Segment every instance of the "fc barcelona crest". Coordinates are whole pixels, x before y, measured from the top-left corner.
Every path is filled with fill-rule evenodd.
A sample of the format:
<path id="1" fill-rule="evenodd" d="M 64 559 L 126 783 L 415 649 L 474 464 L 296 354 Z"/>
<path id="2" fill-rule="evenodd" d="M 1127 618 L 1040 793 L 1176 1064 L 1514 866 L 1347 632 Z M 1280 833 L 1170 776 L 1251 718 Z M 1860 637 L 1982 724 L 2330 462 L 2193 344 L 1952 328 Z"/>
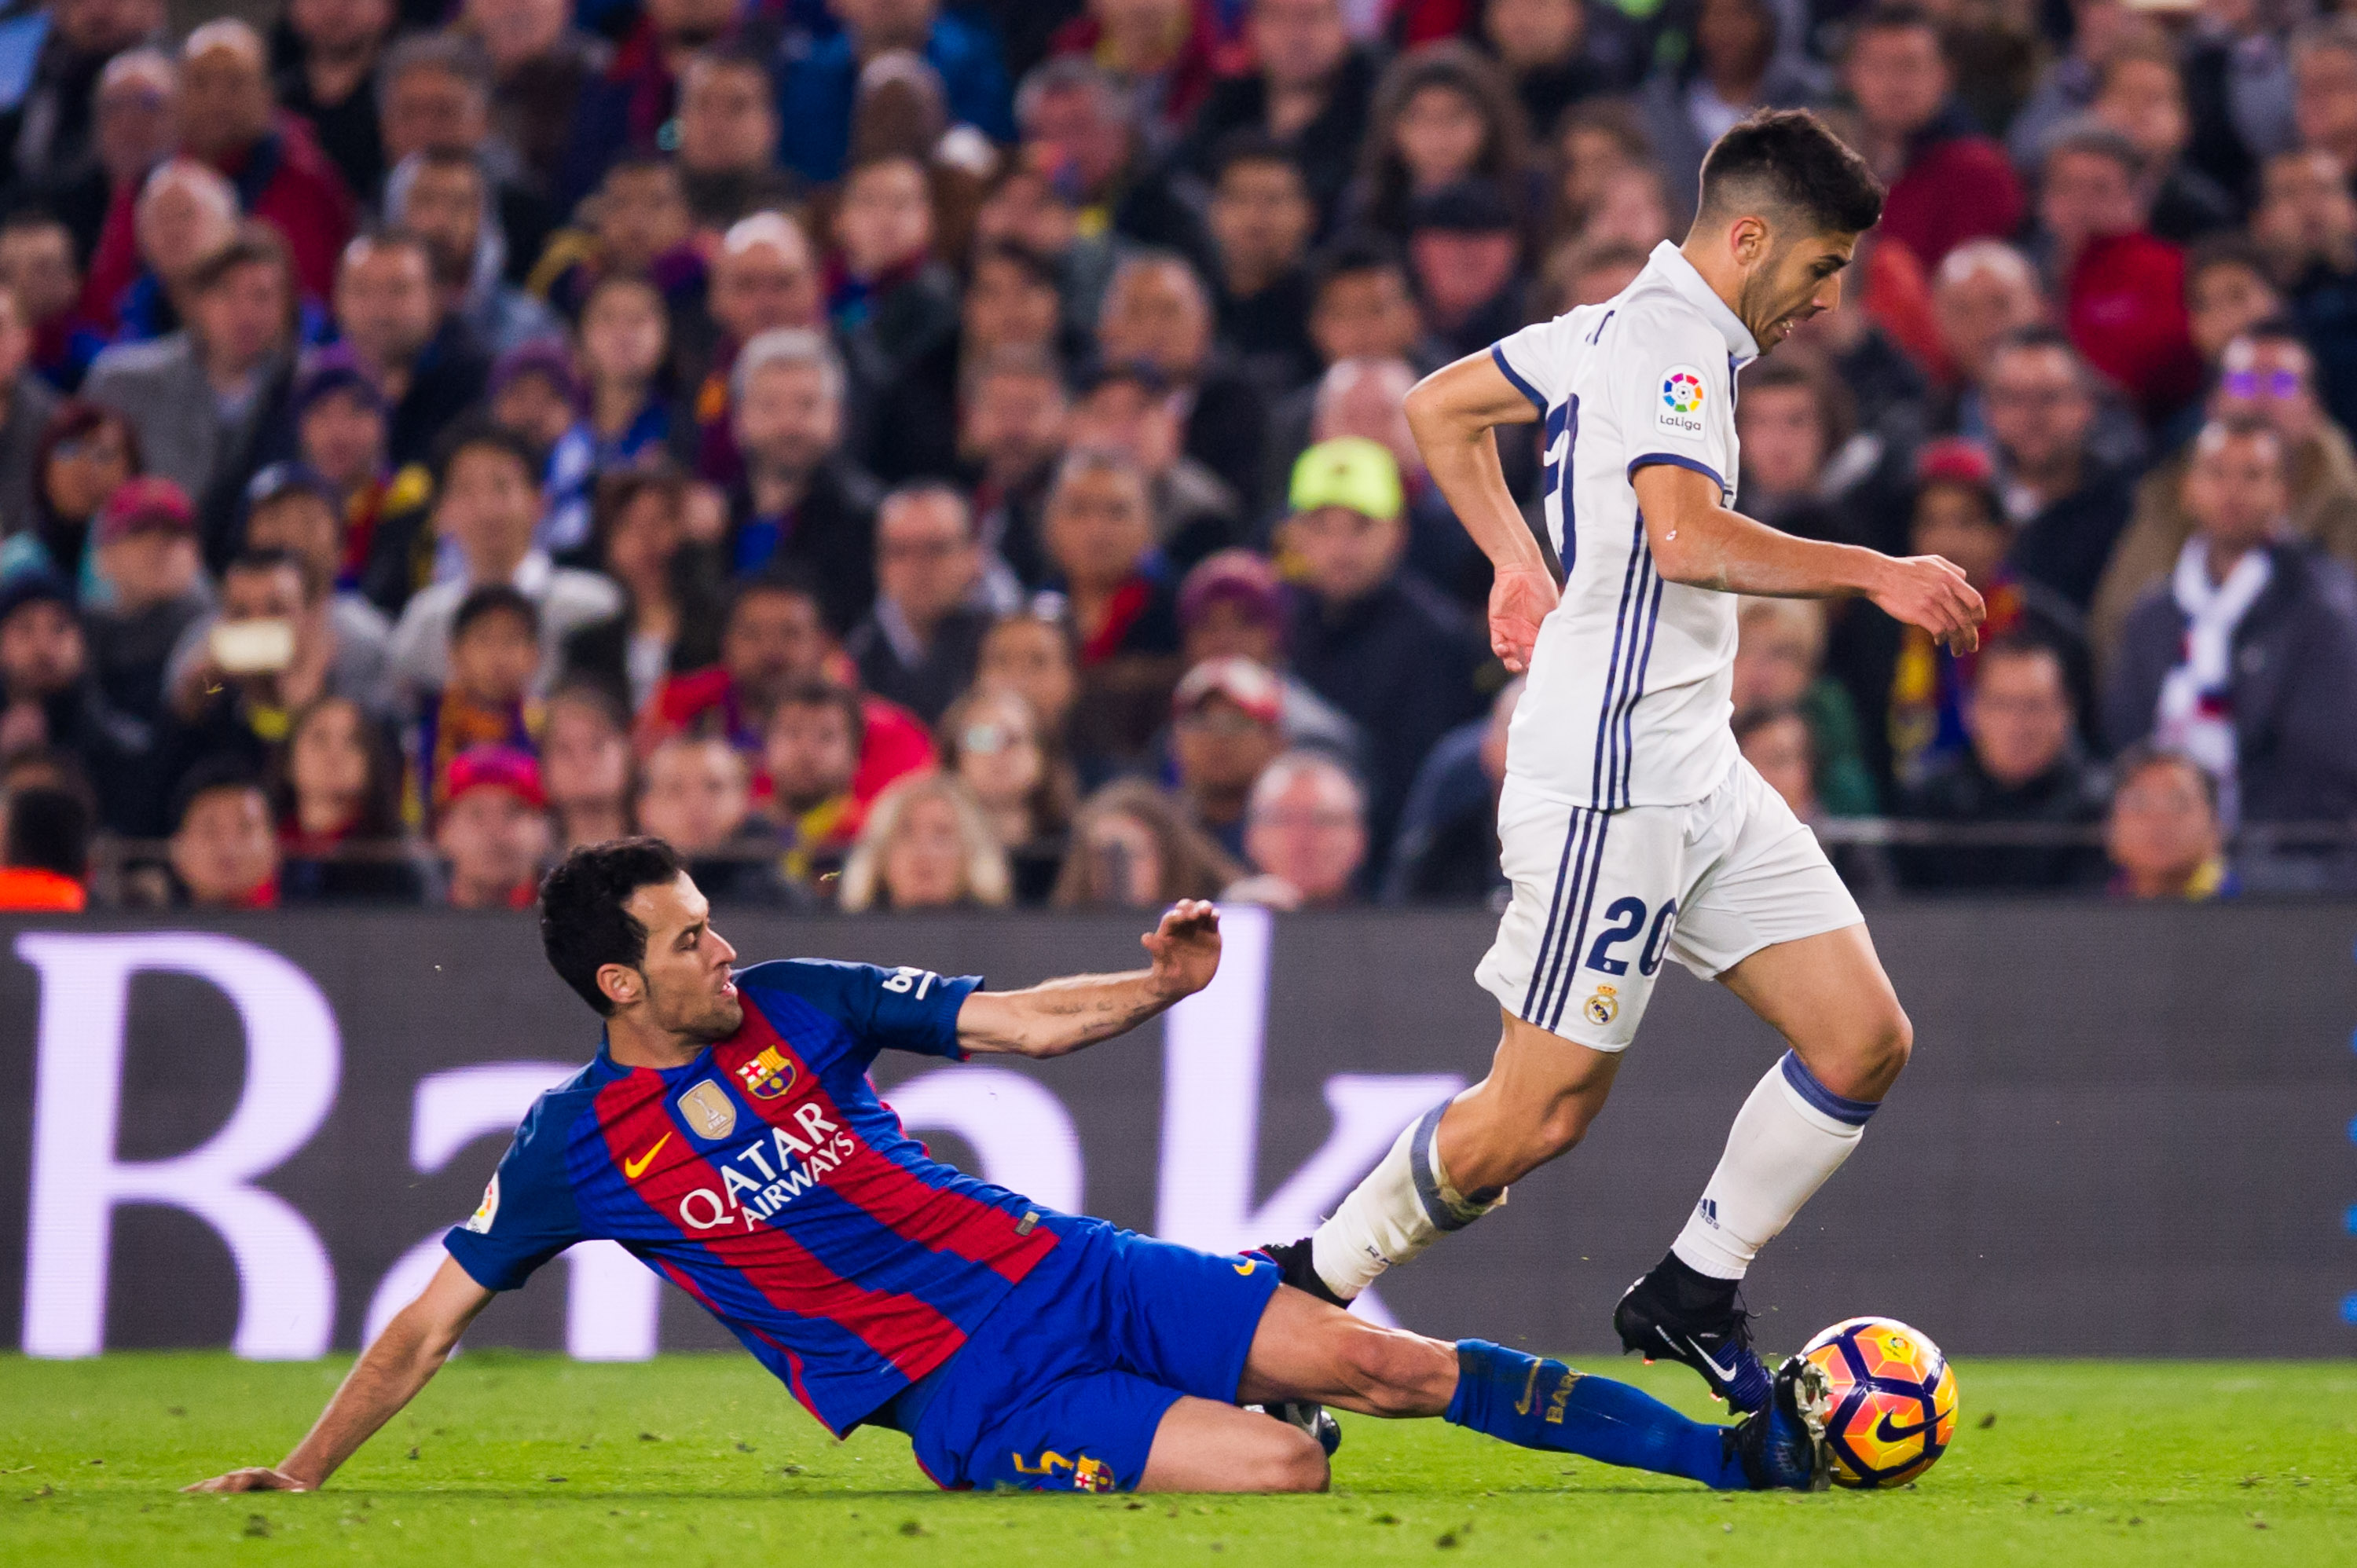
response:
<path id="1" fill-rule="evenodd" d="M 768 1047 L 737 1067 L 735 1071 L 742 1090 L 757 1099 L 770 1100 L 783 1096 L 791 1090 L 796 1079 L 797 1069 L 776 1047 Z"/>

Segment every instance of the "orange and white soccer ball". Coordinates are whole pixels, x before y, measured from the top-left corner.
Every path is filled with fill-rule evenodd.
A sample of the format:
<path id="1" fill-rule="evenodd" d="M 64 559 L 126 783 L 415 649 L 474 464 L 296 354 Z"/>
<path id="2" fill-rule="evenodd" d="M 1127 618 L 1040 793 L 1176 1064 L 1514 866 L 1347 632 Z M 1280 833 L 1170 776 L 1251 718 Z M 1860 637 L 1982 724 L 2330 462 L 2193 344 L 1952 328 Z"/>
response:
<path id="1" fill-rule="evenodd" d="M 1958 1411 L 1957 1380 L 1943 1354 L 1928 1337 L 1893 1319 L 1862 1316 L 1836 1324 L 1812 1339 L 1802 1353 L 1828 1374 L 1833 1398 L 1826 1425 L 1834 1483 L 1852 1488 L 1894 1487 L 1917 1478 L 1935 1463 L 1953 1438 Z"/>

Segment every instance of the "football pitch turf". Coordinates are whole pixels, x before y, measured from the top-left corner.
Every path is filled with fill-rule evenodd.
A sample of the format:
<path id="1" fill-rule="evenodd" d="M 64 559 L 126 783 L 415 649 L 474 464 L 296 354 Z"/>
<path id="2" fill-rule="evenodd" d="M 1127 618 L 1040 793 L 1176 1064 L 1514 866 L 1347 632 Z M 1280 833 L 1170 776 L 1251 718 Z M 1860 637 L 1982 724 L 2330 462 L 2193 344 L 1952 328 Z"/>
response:
<path id="1" fill-rule="evenodd" d="M 239 1465 L 276 1462 L 309 1422 L 348 1363 L 244 1364 L 220 1354 L 127 1354 L 82 1362 L 0 1361 L 0 1564 L 387 1563 L 747 1568 L 770 1563 L 2349 1563 L 2357 1561 L 2357 1363 L 1959 1361 L 1964 1416 L 1954 1446 L 1916 1489 L 1876 1494 L 1738 1495 L 1505 1445 L 1432 1422 L 1384 1423 L 1348 1416 L 1330 1495 L 1260 1498 L 939 1494 L 917 1472 L 899 1434 L 869 1430 L 835 1444 L 743 1356 L 677 1356 L 626 1367 L 488 1351 L 460 1356 L 318 1496 L 181 1497 L 179 1485 Z M 1580 1365 L 1637 1381 L 1700 1416 L 1715 1411 L 1685 1370 L 1587 1358 Z"/>

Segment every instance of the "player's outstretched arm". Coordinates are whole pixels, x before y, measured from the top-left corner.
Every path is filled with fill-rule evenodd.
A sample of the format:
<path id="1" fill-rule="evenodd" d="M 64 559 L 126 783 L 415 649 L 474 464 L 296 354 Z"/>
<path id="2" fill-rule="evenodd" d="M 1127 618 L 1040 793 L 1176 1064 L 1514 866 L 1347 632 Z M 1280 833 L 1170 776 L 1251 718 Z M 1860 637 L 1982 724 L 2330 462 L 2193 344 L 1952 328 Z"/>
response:
<path id="1" fill-rule="evenodd" d="M 1071 976 L 1011 993 L 973 992 L 962 1004 L 957 1022 L 959 1045 L 972 1052 L 1047 1058 L 1063 1055 L 1120 1035 L 1207 985 L 1216 972 L 1220 952 L 1217 909 L 1209 901 L 1181 900 L 1164 914 L 1156 929 L 1140 938 L 1152 961 L 1149 969 L 1119 974 Z"/>
<path id="2" fill-rule="evenodd" d="M 277 1467 L 257 1466 L 239 1469 L 183 1487 L 188 1492 L 305 1491 L 317 1490 L 338 1467 L 423 1388 L 440 1368 L 468 1326 L 495 1294 L 476 1283 L 454 1259 L 446 1257 L 425 1289 L 393 1318 L 363 1353 L 307 1435 Z"/>
<path id="3" fill-rule="evenodd" d="M 1788 535 L 1727 508 L 1716 479 L 1674 464 L 1655 463 L 1638 469 L 1631 478 L 1656 569 L 1669 581 L 1722 591 L 1785 597 L 1866 596 L 1898 620 L 1923 628 L 1959 653 L 1975 650 L 1986 606 L 1961 569 L 1939 556 L 1895 558 L 1861 547 L 1821 542 Z"/>
<path id="4" fill-rule="evenodd" d="M 1491 429 L 1501 424 L 1532 424 L 1538 413 L 1528 397 L 1507 379 L 1489 352 L 1469 355 L 1426 377 L 1408 394 L 1404 406 L 1421 456 L 1457 518 L 1493 564 L 1493 583 L 1488 612 L 1492 650 L 1514 674 L 1526 671 L 1541 623 L 1558 602 L 1558 589 L 1537 541 L 1524 521 L 1506 483 Z"/>

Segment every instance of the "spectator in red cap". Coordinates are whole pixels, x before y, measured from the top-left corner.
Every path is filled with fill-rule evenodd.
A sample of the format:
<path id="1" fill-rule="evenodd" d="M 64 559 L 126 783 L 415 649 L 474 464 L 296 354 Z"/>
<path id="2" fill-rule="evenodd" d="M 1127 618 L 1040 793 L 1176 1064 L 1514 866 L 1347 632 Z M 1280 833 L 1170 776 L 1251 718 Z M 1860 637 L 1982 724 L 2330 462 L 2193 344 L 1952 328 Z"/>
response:
<path id="1" fill-rule="evenodd" d="M 1243 658 L 1227 657 L 1198 664 L 1181 680 L 1174 695 L 1171 746 L 1177 789 L 1195 822 L 1231 854 L 1243 858 L 1247 804 L 1259 774 L 1286 749 L 1282 726 L 1282 693 L 1275 677 L 1264 667 Z"/>
<path id="2" fill-rule="evenodd" d="M 1970 238 L 2007 236 L 2019 225 L 2024 205 L 2022 188 L 2001 146 L 1979 132 L 1953 94 L 1953 78 L 1938 23 L 1928 11 L 1910 5 L 1887 4 L 1875 6 L 1854 24 L 1841 61 L 1842 83 L 1857 105 L 1864 135 L 1860 148 L 1889 189 L 1878 231 L 1910 248 L 1927 269 L 1936 268 L 1949 251 Z"/>
<path id="3" fill-rule="evenodd" d="M 448 863 L 447 898 L 452 908 L 527 909 L 533 905 L 539 870 L 552 844 L 539 767 L 528 753 L 494 746 L 464 752 L 452 761 L 448 775 L 448 795 L 435 829 L 435 843 Z"/>
<path id="4" fill-rule="evenodd" d="M 116 490 L 101 510 L 96 531 L 97 569 L 112 591 L 105 604 L 91 606 L 84 619 L 93 672 L 109 702 L 121 712 L 150 723 L 159 714 L 167 662 L 180 636 L 211 606 L 212 596 L 202 575 L 193 510 L 185 493 L 168 478 L 150 477 L 132 479 Z"/>
<path id="5" fill-rule="evenodd" d="M 2098 122 L 2084 120 L 2065 124 L 2049 140 L 2042 166 L 2038 213 L 2066 330 L 2090 363 L 2129 393 L 2149 423 L 2158 423 L 2191 399 L 2201 381 L 2201 365 L 2191 342 L 2184 303 L 2182 252 L 2148 232 L 2149 179 L 2145 156 L 2126 135 Z"/>
<path id="6" fill-rule="evenodd" d="M 1356 764 L 1363 740 L 1357 724 L 1285 668 L 1281 650 L 1286 605 L 1277 574 L 1266 557 L 1247 549 L 1221 550 L 1197 565 L 1181 582 L 1178 607 L 1186 665 L 1190 669 L 1212 660 L 1237 656 L 1268 670 L 1278 682 L 1282 698 L 1282 725 L 1287 746 L 1322 748 Z"/>

